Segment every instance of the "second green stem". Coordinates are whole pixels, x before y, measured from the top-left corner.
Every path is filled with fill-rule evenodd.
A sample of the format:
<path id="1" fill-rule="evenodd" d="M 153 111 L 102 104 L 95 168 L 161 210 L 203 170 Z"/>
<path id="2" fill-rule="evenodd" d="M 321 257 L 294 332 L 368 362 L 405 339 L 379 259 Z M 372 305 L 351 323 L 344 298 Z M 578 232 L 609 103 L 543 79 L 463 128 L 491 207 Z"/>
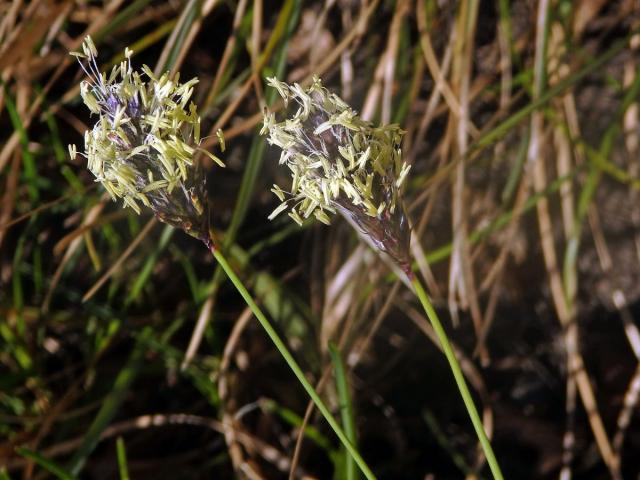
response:
<path id="1" fill-rule="evenodd" d="M 350 441 L 342 429 L 320 397 L 308 380 L 288 349 L 264 314 L 255 302 L 250 294 L 242 282 L 237 276 L 222 253 L 215 248 L 210 248 L 211 252 L 216 260 L 220 265 L 243 298 L 268 335 L 307 393 L 323 416 L 359 467 L 368 480 L 375 480 L 375 476 L 357 450 Z"/>
<path id="2" fill-rule="evenodd" d="M 464 403 L 483 450 L 492 473 L 495 480 L 503 480 L 503 476 L 489 440 L 486 434 L 478 412 L 476 408 L 460 366 L 446 333 L 432 304 L 419 279 L 413 275 L 411 282 L 418 297 L 426 313 L 437 336 L 443 351 L 447 359 Z"/>

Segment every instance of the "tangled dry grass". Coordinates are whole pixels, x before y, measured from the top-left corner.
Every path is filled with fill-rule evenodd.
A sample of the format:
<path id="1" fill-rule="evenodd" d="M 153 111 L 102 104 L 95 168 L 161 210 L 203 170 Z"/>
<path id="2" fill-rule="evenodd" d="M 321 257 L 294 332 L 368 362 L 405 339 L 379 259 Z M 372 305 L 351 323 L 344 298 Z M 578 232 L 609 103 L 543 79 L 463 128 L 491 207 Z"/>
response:
<path id="1" fill-rule="evenodd" d="M 152 219 L 123 212 L 94 182 L 81 156 L 70 162 L 66 145 L 79 142 L 91 120 L 81 103 L 79 83 L 83 75 L 69 51 L 78 49 L 87 33 L 97 42 L 103 69 L 120 62 L 126 45 L 135 50 L 135 63 L 200 79 L 193 98 L 200 108 L 203 147 L 224 158 L 227 168 L 217 169 L 205 154 L 197 157 L 207 175 L 211 221 L 222 246 L 335 412 L 349 398 L 358 448 L 379 478 L 476 478 L 489 475 L 433 332 L 412 295 L 344 223 L 293 225 L 284 218 L 266 219 L 278 203 L 269 190 L 273 184 L 287 185 L 288 173 L 277 168 L 278 154 L 259 134 L 265 105 L 275 112 L 283 106 L 265 76 L 309 86 L 314 74 L 358 110 L 362 119 L 401 125 L 403 158 L 412 168 L 403 191 L 413 228 L 411 252 L 443 318 L 478 402 L 506 478 L 637 478 L 640 443 L 637 403 L 640 386 L 640 214 L 637 191 L 640 186 L 638 94 L 640 87 L 640 8 L 634 0 L 524 0 L 263 2 L 200 0 L 151 1 L 12 0 L 0 4 L 0 478 L 126 478 L 125 471 L 133 478 L 347 478 L 347 458 L 231 287 L 197 242 Z M 227 150 L 220 152 L 218 130 L 223 130 Z"/>

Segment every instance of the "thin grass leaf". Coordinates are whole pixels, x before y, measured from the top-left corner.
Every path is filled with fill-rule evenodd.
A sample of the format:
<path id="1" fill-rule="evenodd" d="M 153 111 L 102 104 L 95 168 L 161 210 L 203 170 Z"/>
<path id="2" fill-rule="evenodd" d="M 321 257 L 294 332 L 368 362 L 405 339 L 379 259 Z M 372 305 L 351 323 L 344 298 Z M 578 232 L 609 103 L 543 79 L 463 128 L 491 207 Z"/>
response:
<path id="1" fill-rule="evenodd" d="M 18 133 L 20 143 L 22 147 L 22 161 L 24 169 L 24 174 L 29 195 L 32 202 L 36 203 L 39 198 L 39 192 L 38 187 L 40 183 L 34 156 L 29 150 L 29 140 L 27 132 L 23 124 L 21 115 L 17 110 L 16 106 L 9 92 L 3 82 L 0 82 L 4 91 L 4 97 L 5 103 L 13 128 Z"/>
<path id="2" fill-rule="evenodd" d="M 486 148 L 504 136 L 532 113 L 542 107 L 587 76 L 603 66 L 628 46 L 629 39 L 626 38 L 613 44 L 614 45 L 601 55 L 587 62 L 583 68 L 573 74 L 568 76 L 551 88 L 541 93 L 537 100 L 530 103 L 487 132 L 482 134 L 475 143 L 470 146 L 469 153 Z"/>
<path id="3" fill-rule="evenodd" d="M 189 0 L 181 14 L 177 22 L 176 28 L 173 29 L 158 62 L 156 66 L 155 73 L 157 75 L 172 68 L 179 56 L 186 38 L 191 28 L 200 15 L 202 4 L 202 0 Z"/>
<path id="4" fill-rule="evenodd" d="M 258 135 L 259 129 L 257 129 L 252 142 L 247 163 L 245 167 L 232 218 L 228 227 L 223 244 L 224 248 L 229 248 L 235 240 L 238 231 L 246 215 L 262 163 L 265 146 L 263 139 Z M 288 42 L 297 24 L 301 6 L 301 2 L 294 0 L 287 0 L 281 11 L 275 28 L 272 37 L 276 39 L 282 36 L 283 40 L 281 45 L 275 50 L 272 70 L 276 72 L 277 77 L 282 78 L 286 64 Z M 265 92 L 265 102 L 271 106 L 277 97 L 275 90 L 270 89 Z"/>
<path id="5" fill-rule="evenodd" d="M 62 467 L 38 453 L 23 447 L 18 447 L 16 450 L 18 454 L 28 459 L 33 461 L 49 473 L 60 480 L 73 480 L 75 477 Z"/>
<path id="6" fill-rule="evenodd" d="M 125 301 L 125 306 L 127 306 L 138 299 L 142 290 L 147 283 L 156 264 L 160 255 L 164 251 L 175 231 L 175 229 L 167 224 L 163 229 L 156 247 L 146 260 L 144 265 L 138 274 L 131 287 Z"/>
<path id="7" fill-rule="evenodd" d="M 67 468 L 73 476 L 79 475 L 87 460 L 98 444 L 102 434 L 118 412 L 134 382 L 140 373 L 143 363 L 144 355 L 146 354 L 145 341 L 153 335 L 153 329 L 145 328 L 138 336 L 134 349 L 127 362 L 117 375 L 111 390 L 104 399 L 101 407 L 84 436 L 83 440 L 70 461 Z"/>
<path id="8" fill-rule="evenodd" d="M 472 245 L 477 244 L 491 234 L 508 224 L 513 215 L 514 211 L 509 211 L 500 215 L 486 227 L 476 230 L 470 234 L 467 241 Z M 558 191 L 564 182 L 572 180 L 578 172 L 574 171 L 570 176 L 560 177 L 549 183 L 548 188 L 538 194 L 532 195 L 525 203 L 522 212 L 523 214 L 533 209 L 541 198 L 546 197 Z M 432 265 L 449 258 L 452 250 L 452 244 L 449 243 L 433 249 L 424 257 L 429 264 Z"/>
<path id="9" fill-rule="evenodd" d="M 151 0 L 135 0 L 119 13 L 112 18 L 106 25 L 93 35 L 95 42 L 100 43 L 105 38 L 109 36 L 125 25 L 129 21 L 137 16 L 144 7 L 151 3 Z"/>
<path id="10" fill-rule="evenodd" d="M 436 417 L 429 409 L 425 408 L 422 413 L 422 417 L 431 432 L 442 449 L 446 451 L 454 465 L 464 474 L 466 478 L 472 477 L 477 478 L 473 470 L 466 461 L 463 454 L 460 453 L 448 438 L 447 433 L 442 430 Z"/>
<path id="11" fill-rule="evenodd" d="M 341 355 L 337 347 L 334 343 L 330 342 L 328 347 L 333 366 L 342 424 L 346 435 L 353 445 L 357 448 L 357 432 L 355 424 L 355 418 L 347 376 L 345 365 Z M 359 477 L 354 460 L 350 456 L 347 451 L 343 447 L 344 465 L 344 474 L 336 477 L 348 480 L 354 480 Z"/>
<path id="12" fill-rule="evenodd" d="M 303 423 L 303 418 L 292 410 L 282 406 L 281 404 L 271 399 L 262 399 L 260 403 L 261 408 L 268 412 L 273 413 L 277 415 L 290 426 L 296 428 L 301 428 Z M 318 429 L 311 425 L 306 425 L 304 432 L 305 436 L 321 448 L 326 451 L 329 456 L 335 458 L 337 453 L 337 452 L 329 439 L 321 433 Z"/>
<path id="13" fill-rule="evenodd" d="M 117 455 L 119 474 L 121 480 L 129 480 L 128 466 L 127 462 L 126 449 L 125 444 L 123 438 L 119 436 L 116 442 Z"/>

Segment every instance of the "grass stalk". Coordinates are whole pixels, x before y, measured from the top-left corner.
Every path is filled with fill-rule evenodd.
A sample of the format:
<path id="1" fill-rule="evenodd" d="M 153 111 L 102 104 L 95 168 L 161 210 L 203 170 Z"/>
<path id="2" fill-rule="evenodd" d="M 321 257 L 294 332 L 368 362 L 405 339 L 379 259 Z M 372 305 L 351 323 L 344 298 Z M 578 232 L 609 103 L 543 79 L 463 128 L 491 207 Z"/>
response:
<path id="1" fill-rule="evenodd" d="M 411 282 L 417 297 L 420 301 L 429 320 L 437 336 L 443 351 L 449 364 L 467 411 L 470 417 L 493 476 L 495 480 L 503 480 L 503 476 L 489 440 L 486 434 L 480 417 L 468 387 L 460 366 L 449 341 L 446 333 L 433 306 L 418 277 L 411 274 Z"/>
<path id="2" fill-rule="evenodd" d="M 354 411 L 349 388 L 345 364 L 337 345 L 330 341 L 329 346 L 329 351 L 334 369 L 334 374 L 336 382 L 336 388 L 340 404 L 340 410 L 342 422 L 346 434 L 351 442 L 357 446 L 356 432 Z M 345 480 L 355 480 L 359 478 L 357 474 L 356 466 L 352 458 L 346 455 L 344 469 L 344 476 Z"/>
<path id="3" fill-rule="evenodd" d="M 251 295 L 229 264 L 221 251 L 210 245 L 210 250 L 213 256 L 245 301 L 276 347 L 287 364 L 291 369 L 309 396 L 317 407 L 336 435 L 347 450 L 367 479 L 372 480 L 376 478 L 362 457 L 354 446 L 313 387 L 306 378 L 302 370 L 274 328 L 253 299 Z"/>

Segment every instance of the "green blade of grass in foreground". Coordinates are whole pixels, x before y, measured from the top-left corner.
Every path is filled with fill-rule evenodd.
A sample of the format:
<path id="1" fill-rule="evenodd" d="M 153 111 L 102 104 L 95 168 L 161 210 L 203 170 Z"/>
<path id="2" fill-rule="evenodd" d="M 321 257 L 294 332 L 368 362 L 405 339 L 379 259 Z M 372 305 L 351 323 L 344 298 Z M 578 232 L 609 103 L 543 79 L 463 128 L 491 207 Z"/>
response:
<path id="1" fill-rule="evenodd" d="M 447 335 L 431 302 L 420 281 L 417 276 L 412 276 L 411 281 L 415 292 L 420 301 L 437 336 L 443 351 L 448 362 L 466 409 L 469 415 L 492 473 L 495 480 L 503 480 L 503 476 L 489 440 L 485 432 L 481 419 L 477 410 L 458 361 L 448 339 Z"/>
<path id="2" fill-rule="evenodd" d="M 120 479 L 123 480 L 129 480 L 129 476 L 128 469 L 125 444 L 123 438 L 119 436 L 116 443 L 117 455 L 118 464 Z"/>
<path id="3" fill-rule="evenodd" d="M 102 433 L 116 415 L 134 381 L 139 374 L 143 363 L 144 354 L 146 353 L 145 340 L 151 336 L 153 331 L 150 327 L 146 327 L 139 335 L 134 348 L 127 362 L 118 374 L 112 388 L 103 401 L 101 407 L 85 435 L 81 444 L 69 463 L 68 469 L 73 476 L 77 476 L 81 471 L 87 459 L 99 442 Z"/>
<path id="4" fill-rule="evenodd" d="M 293 411 L 283 406 L 271 399 L 263 399 L 260 403 L 261 407 L 266 411 L 275 414 L 283 421 L 292 427 L 300 429 L 303 427 L 303 418 Z M 318 429 L 311 425 L 304 426 L 304 435 L 319 447 L 325 450 L 330 457 L 335 456 L 336 452 L 333 447 L 329 439 L 321 433 Z"/>
<path id="5" fill-rule="evenodd" d="M 33 461 L 56 478 L 63 480 L 73 480 L 74 476 L 69 473 L 63 468 L 40 454 L 23 447 L 16 448 L 17 453 L 26 458 Z"/>
<path id="6" fill-rule="evenodd" d="M 361 470 L 367 479 L 372 480 L 376 478 L 358 451 L 348 438 L 323 401 L 305 376 L 302 370 L 286 346 L 252 297 L 220 251 L 211 247 L 211 252 L 222 269 L 241 295 L 287 364 L 293 372 L 307 393 L 339 439 Z"/>
<path id="7" fill-rule="evenodd" d="M 355 420 L 352 402 L 350 393 L 345 365 L 341 355 L 337 347 L 334 343 L 330 342 L 328 347 L 331 358 L 333 364 L 342 422 L 346 435 L 353 445 L 357 447 Z M 345 450 L 344 461 L 344 477 L 340 476 L 337 478 L 344 478 L 347 480 L 356 480 L 358 477 L 355 463 Z"/>

